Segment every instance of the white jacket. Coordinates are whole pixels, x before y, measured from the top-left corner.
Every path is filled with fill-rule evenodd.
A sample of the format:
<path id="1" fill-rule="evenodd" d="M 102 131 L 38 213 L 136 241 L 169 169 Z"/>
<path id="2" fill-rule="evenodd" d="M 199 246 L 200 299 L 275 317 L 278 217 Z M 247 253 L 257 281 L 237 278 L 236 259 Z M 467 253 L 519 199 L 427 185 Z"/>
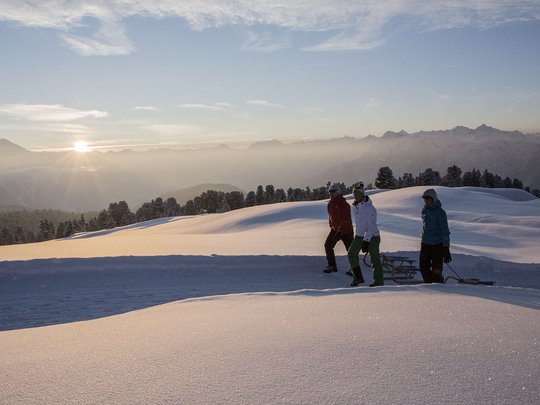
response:
<path id="1" fill-rule="evenodd" d="M 379 236 L 379 230 L 377 226 L 377 212 L 370 199 L 368 199 L 352 206 L 352 210 L 355 221 L 356 236 L 362 237 L 365 241 L 369 242 L 373 236 Z"/>

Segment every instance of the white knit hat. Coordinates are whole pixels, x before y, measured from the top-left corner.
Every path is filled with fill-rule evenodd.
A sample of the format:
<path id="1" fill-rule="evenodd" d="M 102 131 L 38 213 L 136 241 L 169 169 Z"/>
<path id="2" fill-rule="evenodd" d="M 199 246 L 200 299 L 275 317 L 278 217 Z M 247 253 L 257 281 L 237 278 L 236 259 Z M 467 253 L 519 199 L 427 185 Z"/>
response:
<path id="1" fill-rule="evenodd" d="M 342 193 L 342 190 L 340 185 L 337 183 L 335 183 L 331 185 L 328 190 L 330 192 L 328 193 L 335 192 L 339 195 L 343 194 Z"/>

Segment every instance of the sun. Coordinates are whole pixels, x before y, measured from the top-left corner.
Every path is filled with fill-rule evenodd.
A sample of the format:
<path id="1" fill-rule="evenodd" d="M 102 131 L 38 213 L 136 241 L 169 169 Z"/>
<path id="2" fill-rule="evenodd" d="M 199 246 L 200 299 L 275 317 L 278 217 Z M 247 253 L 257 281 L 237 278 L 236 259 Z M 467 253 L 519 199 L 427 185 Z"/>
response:
<path id="1" fill-rule="evenodd" d="M 73 144 L 73 150 L 79 153 L 86 153 L 92 150 L 91 149 L 90 147 L 89 147 L 87 142 L 83 141 L 78 141 Z"/>

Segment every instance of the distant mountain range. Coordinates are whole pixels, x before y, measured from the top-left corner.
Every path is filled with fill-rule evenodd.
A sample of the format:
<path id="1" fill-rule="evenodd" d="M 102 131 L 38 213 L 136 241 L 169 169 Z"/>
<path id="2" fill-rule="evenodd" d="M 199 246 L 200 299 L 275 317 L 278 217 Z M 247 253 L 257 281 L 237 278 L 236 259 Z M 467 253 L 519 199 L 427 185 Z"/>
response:
<path id="1" fill-rule="evenodd" d="M 540 134 L 524 134 L 518 131 L 503 131 L 484 125 L 474 129 L 459 126 L 449 130 L 437 131 L 403 132 L 387 132 L 382 137 L 342 138 L 284 143 L 275 140 L 255 143 L 246 149 L 235 149 L 225 146 L 195 150 L 161 150 L 80 153 L 72 152 L 31 152 L 5 139 L 0 139 L 0 207 L 17 206 L 58 209 L 81 212 L 106 208 L 110 202 L 125 200 L 132 208 L 159 196 L 170 196 L 172 191 L 209 183 L 234 185 L 245 192 L 255 190 L 258 185 L 272 184 L 276 187 L 318 187 L 329 182 L 339 181 L 349 184 L 361 180 L 367 183 L 374 182 L 378 169 L 383 166 L 390 166 L 396 178 L 407 172 L 416 175 L 427 168 L 438 170 L 444 176 L 448 167 L 456 164 L 465 171 L 475 168 L 519 179 L 532 188 L 540 188 Z"/>
<path id="2" fill-rule="evenodd" d="M 29 151 L 13 143 L 6 139 L 0 139 L 0 157 L 4 157 L 15 156 L 20 155 L 26 153 L 30 153 Z"/>

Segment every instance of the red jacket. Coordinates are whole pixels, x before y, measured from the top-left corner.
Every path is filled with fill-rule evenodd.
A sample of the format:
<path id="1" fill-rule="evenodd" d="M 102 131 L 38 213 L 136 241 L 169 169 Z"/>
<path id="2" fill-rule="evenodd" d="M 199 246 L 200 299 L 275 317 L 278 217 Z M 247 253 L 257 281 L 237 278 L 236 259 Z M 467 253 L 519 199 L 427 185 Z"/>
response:
<path id="1" fill-rule="evenodd" d="M 341 195 L 329 200 L 327 208 L 329 217 L 329 225 L 331 229 L 337 232 L 345 233 L 349 233 L 353 232 L 353 227 L 351 217 L 351 211 L 350 206 L 347 202 L 344 197 Z"/>

